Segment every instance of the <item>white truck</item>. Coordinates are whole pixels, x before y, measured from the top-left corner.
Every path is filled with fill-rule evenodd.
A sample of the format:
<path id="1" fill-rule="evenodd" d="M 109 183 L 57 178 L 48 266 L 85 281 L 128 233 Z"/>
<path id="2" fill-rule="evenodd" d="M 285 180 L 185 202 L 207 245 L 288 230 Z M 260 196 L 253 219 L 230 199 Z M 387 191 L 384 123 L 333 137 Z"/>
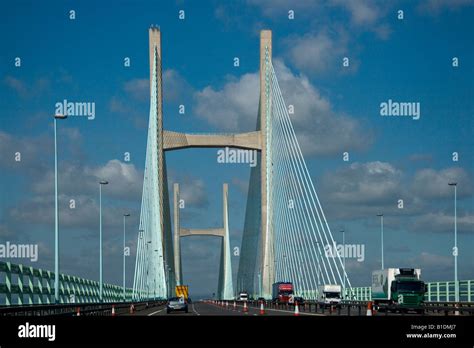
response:
<path id="1" fill-rule="evenodd" d="M 240 292 L 238 297 L 237 300 L 242 301 L 248 301 L 248 293 L 246 292 Z"/>
<path id="2" fill-rule="evenodd" d="M 420 309 L 423 304 L 426 287 L 424 282 L 420 279 L 421 273 L 421 269 L 407 268 L 390 268 L 386 269 L 372 271 L 372 299 L 376 307 L 385 306 L 389 309 L 393 307 L 401 309 Z"/>
<path id="3" fill-rule="evenodd" d="M 327 284 L 325 285 L 320 285 L 318 288 L 318 303 L 323 306 L 327 306 L 336 305 L 340 303 L 341 301 L 341 286 L 336 284 Z"/>

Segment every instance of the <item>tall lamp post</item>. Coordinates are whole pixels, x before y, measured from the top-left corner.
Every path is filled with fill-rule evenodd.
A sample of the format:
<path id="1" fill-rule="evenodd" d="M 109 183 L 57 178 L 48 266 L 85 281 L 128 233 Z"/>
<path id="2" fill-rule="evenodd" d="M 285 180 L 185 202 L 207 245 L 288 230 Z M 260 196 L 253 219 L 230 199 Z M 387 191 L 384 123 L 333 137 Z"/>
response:
<path id="1" fill-rule="evenodd" d="M 59 219 L 58 202 L 58 177 L 57 154 L 57 119 L 66 119 L 68 115 L 54 115 L 54 154 L 55 176 L 55 279 L 54 284 L 55 290 L 54 297 L 54 301 L 57 305 L 59 302 L 59 238 L 58 223 Z"/>
<path id="2" fill-rule="evenodd" d="M 126 300 L 126 288 L 125 290 L 126 284 L 126 260 L 125 253 L 126 233 L 126 217 L 129 217 L 130 215 L 129 213 L 125 213 L 124 215 L 123 213 L 123 299 L 124 303 Z"/>
<path id="3" fill-rule="evenodd" d="M 447 185 L 449 185 L 454 187 L 454 245 L 453 249 L 454 263 L 454 267 L 455 289 L 455 302 L 459 302 L 459 291 L 458 272 L 458 268 L 457 259 L 458 255 L 457 238 L 457 184 L 456 182 L 452 182 Z"/>
<path id="4" fill-rule="evenodd" d="M 108 181 L 100 181 L 99 184 L 99 220 L 100 234 L 99 239 L 100 237 L 99 246 L 99 260 L 100 258 L 99 265 L 100 270 L 99 273 L 99 284 L 100 288 L 99 293 L 99 297 L 101 304 L 103 301 L 103 262 L 102 233 L 102 186 L 108 184 Z"/>
<path id="5" fill-rule="evenodd" d="M 345 289 L 346 271 L 345 254 L 345 231 L 343 228 L 340 232 L 342 233 L 343 239 L 343 275 L 343 300 L 345 297 Z"/>
<path id="6" fill-rule="evenodd" d="M 384 268 L 384 221 L 383 219 L 384 215 L 382 214 L 377 214 L 377 216 L 381 218 L 381 261 L 382 271 Z"/>

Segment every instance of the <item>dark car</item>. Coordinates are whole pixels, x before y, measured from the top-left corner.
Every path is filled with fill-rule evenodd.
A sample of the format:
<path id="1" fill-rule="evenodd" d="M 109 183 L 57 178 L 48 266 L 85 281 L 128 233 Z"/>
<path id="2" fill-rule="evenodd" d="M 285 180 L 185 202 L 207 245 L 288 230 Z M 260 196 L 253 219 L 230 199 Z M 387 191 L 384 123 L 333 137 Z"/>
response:
<path id="1" fill-rule="evenodd" d="M 183 311 L 188 314 L 188 304 L 186 300 L 182 297 L 178 298 L 179 297 L 174 297 L 169 299 L 166 306 L 167 312 L 168 314 L 173 311 Z"/>
<path id="2" fill-rule="evenodd" d="M 263 302 L 265 305 L 266 301 L 264 297 L 260 297 L 257 299 L 258 303 Z"/>
<path id="3" fill-rule="evenodd" d="M 300 306 L 305 304 L 303 297 L 294 297 L 293 300 L 294 303 L 298 303 L 299 307 Z"/>

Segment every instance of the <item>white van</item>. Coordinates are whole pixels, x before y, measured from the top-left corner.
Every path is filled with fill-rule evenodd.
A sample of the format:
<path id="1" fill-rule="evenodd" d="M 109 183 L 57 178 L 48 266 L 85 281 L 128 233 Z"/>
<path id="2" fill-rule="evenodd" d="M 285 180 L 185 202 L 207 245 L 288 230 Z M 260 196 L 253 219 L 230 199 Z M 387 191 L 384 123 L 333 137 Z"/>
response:
<path id="1" fill-rule="evenodd" d="M 240 292 L 239 295 L 238 300 L 241 301 L 248 301 L 248 293 L 246 292 Z"/>
<path id="2" fill-rule="evenodd" d="M 324 285 L 320 285 L 318 288 L 318 303 L 324 306 L 336 305 L 340 303 L 341 301 L 341 286 L 336 284 L 328 284 Z"/>

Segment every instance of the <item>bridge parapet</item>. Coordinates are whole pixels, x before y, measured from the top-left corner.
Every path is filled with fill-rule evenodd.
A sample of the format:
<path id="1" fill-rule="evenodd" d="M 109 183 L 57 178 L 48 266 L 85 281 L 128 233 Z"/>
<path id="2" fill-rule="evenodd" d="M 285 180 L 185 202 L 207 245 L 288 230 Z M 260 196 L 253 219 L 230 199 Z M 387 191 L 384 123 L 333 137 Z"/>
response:
<path id="1" fill-rule="evenodd" d="M 425 301 L 432 302 L 445 302 L 454 301 L 455 297 L 455 285 L 454 281 L 445 281 L 441 282 L 427 282 L 427 291 L 425 295 Z M 461 280 L 459 283 L 459 297 L 462 302 L 474 302 L 474 280 Z M 370 287 L 353 287 L 352 291 L 356 299 L 362 301 L 369 301 L 372 299 Z M 350 289 L 346 289 L 345 298 L 350 298 Z"/>
<path id="2" fill-rule="evenodd" d="M 0 305 L 10 306 L 15 304 L 20 305 L 43 304 L 49 304 L 54 303 L 54 282 L 55 274 L 54 272 L 13 263 L 0 261 Z M 60 303 L 99 303 L 99 282 L 65 274 L 60 274 L 59 280 L 60 292 Z M 111 284 L 103 284 L 104 290 L 104 302 L 117 302 L 122 301 L 123 293 L 123 287 Z M 130 301 L 132 297 L 132 289 L 126 288 L 126 300 Z"/>

